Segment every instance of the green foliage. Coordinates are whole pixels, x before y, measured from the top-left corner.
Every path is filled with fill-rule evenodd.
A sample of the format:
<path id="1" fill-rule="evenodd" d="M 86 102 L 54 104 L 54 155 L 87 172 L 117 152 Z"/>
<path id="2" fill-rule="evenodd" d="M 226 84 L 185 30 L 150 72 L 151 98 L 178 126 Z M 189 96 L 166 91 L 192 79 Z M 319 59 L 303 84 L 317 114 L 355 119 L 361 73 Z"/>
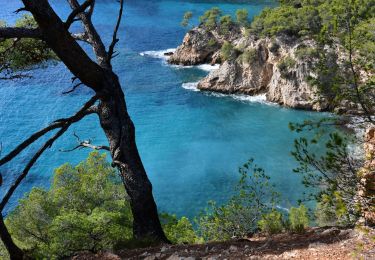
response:
<path id="1" fill-rule="evenodd" d="M 271 212 L 263 215 L 261 219 L 258 223 L 259 228 L 262 232 L 270 235 L 280 233 L 283 231 L 285 225 L 283 220 L 283 216 L 279 211 L 273 210 Z"/>
<path id="2" fill-rule="evenodd" d="M 358 193 L 358 184 L 360 180 L 359 172 L 362 165 L 361 161 L 352 157 L 350 150 L 350 145 L 355 141 L 349 136 L 344 136 L 341 132 L 336 132 L 329 128 L 323 126 L 336 123 L 333 119 L 326 119 L 319 122 L 311 122 L 307 121 L 302 124 L 292 124 L 291 130 L 301 133 L 308 132 L 314 136 L 309 139 L 302 137 L 295 141 L 295 150 L 291 153 L 301 165 L 293 171 L 303 176 L 303 183 L 306 187 L 317 188 L 317 191 L 310 194 L 310 198 L 318 201 L 316 212 L 317 222 L 321 225 L 329 225 L 326 223 L 335 223 L 339 225 L 351 225 L 357 221 L 359 214 L 358 203 L 355 198 Z M 325 149 L 318 149 L 323 141 L 325 144 Z"/>
<path id="3" fill-rule="evenodd" d="M 186 27 L 189 25 L 191 18 L 192 20 L 193 14 L 191 11 L 189 11 L 185 13 L 183 17 L 183 19 L 181 23 L 181 26 Z"/>
<path id="4" fill-rule="evenodd" d="M 212 47 L 216 45 L 217 44 L 218 44 L 216 40 L 212 38 L 207 42 L 209 43 L 207 43 L 209 47 Z"/>
<path id="5" fill-rule="evenodd" d="M 198 232 L 205 241 L 220 241 L 227 240 L 233 237 L 243 237 L 254 232 L 257 228 L 257 224 L 263 214 L 271 211 L 278 199 L 278 194 L 274 191 L 274 187 L 270 182 L 270 177 L 265 174 L 264 170 L 254 165 L 252 159 L 239 169 L 241 177 L 238 185 L 236 195 L 231 198 L 227 204 L 219 206 L 214 202 L 210 202 L 208 208 L 199 217 L 196 221 L 198 225 Z"/>
<path id="6" fill-rule="evenodd" d="M 237 23 L 241 26 L 245 26 L 244 27 L 248 26 L 249 22 L 248 14 L 249 16 L 247 9 L 240 9 L 236 11 L 236 19 Z"/>
<path id="7" fill-rule="evenodd" d="M 0 238 L 0 259 L 6 260 L 10 259 L 8 252 L 5 247 L 5 246 L 1 240 Z"/>
<path id="8" fill-rule="evenodd" d="M 257 61 L 258 59 L 258 53 L 257 49 L 253 48 L 249 48 L 251 49 L 247 49 L 239 56 L 239 60 L 243 63 L 247 64 L 251 64 Z"/>
<path id="9" fill-rule="evenodd" d="M 280 47 L 280 45 L 274 40 L 273 40 L 270 47 L 269 48 L 270 51 L 275 55 L 277 55 L 279 51 Z"/>
<path id="10" fill-rule="evenodd" d="M 292 58 L 288 56 L 289 57 L 286 57 L 277 64 L 277 66 L 280 71 L 282 77 L 284 78 L 288 78 L 290 75 L 290 70 L 294 68 L 296 64 L 296 61 Z"/>
<path id="11" fill-rule="evenodd" d="M 319 53 L 317 49 L 312 47 L 309 47 L 305 45 L 300 45 L 295 52 L 296 57 L 301 60 L 306 60 L 310 59 L 319 58 Z"/>
<path id="12" fill-rule="evenodd" d="M 357 23 L 363 19 L 367 19 L 373 16 L 375 8 L 372 0 L 355 0 L 351 1 L 331 0 L 321 1 L 323 0 L 296 0 L 294 1 L 282 1 L 280 6 L 272 9 L 268 8 L 264 9 L 259 16 L 255 17 L 251 25 L 253 32 L 263 35 L 270 36 L 274 36 L 282 33 L 297 36 L 305 36 L 303 35 L 318 36 L 329 32 L 339 33 L 341 26 L 344 22 L 345 13 L 349 6 L 356 8 L 355 17 L 357 18 L 352 22 Z"/>
<path id="13" fill-rule="evenodd" d="M 222 13 L 222 12 L 218 7 L 214 7 L 209 10 L 206 11 L 199 19 L 200 23 L 204 25 L 207 29 L 211 30 L 215 29 L 218 25 L 219 23 L 219 19 Z"/>
<path id="14" fill-rule="evenodd" d="M 289 218 L 290 230 L 294 232 L 301 233 L 309 226 L 309 220 L 307 208 L 303 205 L 299 206 L 301 207 L 296 208 L 292 207 L 290 210 L 289 214 Z"/>
<path id="15" fill-rule="evenodd" d="M 226 41 L 225 41 L 221 48 L 220 55 L 222 60 L 228 60 L 233 59 L 234 55 L 235 55 L 235 51 L 234 47 L 230 42 Z"/>
<path id="16" fill-rule="evenodd" d="M 322 194 L 318 204 L 317 205 L 315 211 L 315 215 L 317 224 L 322 227 L 327 226 L 348 226 L 354 223 L 349 216 L 347 207 L 340 192 L 337 191 L 332 193 L 333 197 L 328 194 Z"/>
<path id="17" fill-rule="evenodd" d="M 164 214 L 160 214 L 160 220 L 163 226 L 164 231 L 167 237 L 172 243 L 177 244 L 192 244 L 201 242 L 201 239 L 197 235 L 191 223 L 188 218 L 184 217 L 177 219 L 176 215 Z"/>
<path id="18" fill-rule="evenodd" d="M 87 250 L 95 252 L 104 249 L 115 248 L 117 244 L 124 243 L 132 238 L 132 217 L 129 204 L 125 199 L 126 195 L 116 172 L 106 160 L 104 155 L 95 152 L 90 154 L 87 160 L 74 167 L 72 165 L 66 164 L 56 169 L 51 189 L 47 191 L 35 187 L 25 198 L 21 200 L 16 208 L 6 219 L 6 223 L 13 238 L 20 247 L 28 251 L 34 258 L 59 258 L 68 256 L 78 251 Z"/>
<path id="19" fill-rule="evenodd" d="M 43 41 L 34 39 L 28 39 L 24 38 L 19 40 L 13 39 L 7 39 L 0 42 L 0 60 L 1 68 L 0 73 L 7 75 L 12 73 L 14 71 L 28 68 L 34 65 L 39 64 L 44 61 L 57 59 L 56 55 L 51 51 Z M 37 24 L 31 16 L 24 16 L 18 20 L 15 25 L 16 27 L 35 28 Z M 1 22 L 0 26 L 5 27 L 7 23 Z"/>
<path id="20" fill-rule="evenodd" d="M 230 15 L 225 15 L 220 18 L 220 30 L 222 34 L 226 34 L 229 33 L 230 29 L 233 24 L 233 23 L 232 19 Z"/>

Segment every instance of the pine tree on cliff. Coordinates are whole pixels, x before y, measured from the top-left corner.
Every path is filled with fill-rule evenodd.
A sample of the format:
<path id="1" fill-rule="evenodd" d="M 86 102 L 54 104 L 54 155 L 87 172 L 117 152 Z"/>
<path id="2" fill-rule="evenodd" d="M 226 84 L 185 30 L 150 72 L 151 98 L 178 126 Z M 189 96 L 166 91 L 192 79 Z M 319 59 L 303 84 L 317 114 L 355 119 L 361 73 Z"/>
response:
<path id="1" fill-rule="evenodd" d="M 67 131 L 70 126 L 90 114 L 97 114 L 102 128 L 109 142 L 109 146 L 96 147 L 90 144 L 93 149 L 106 149 L 110 151 L 112 158 L 112 165 L 118 168 L 126 190 L 130 198 L 130 202 L 134 219 L 133 228 L 135 238 L 139 239 L 150 238 L 160 242 L 168 242 L 161 227 L 155 202 L 152 193 L 152 186 L 147 176 L 136 146 L 134 125 L 128 113 L 124 96 L 118 77 L 112 69 L 111 60 L 114 56 L 114 49 L 118 40 L 117 35 L 123 10 L 123 0 L 120 1 L 119 15 L 114 29 L 112 41 L 107 50 L 92 22 L 91 18 L 96 0 L 87 0 L 81 4 L 76 0 L 67 0 L 72 10 L 64 23 L 46 0 L 23 0 L 24 8 L 17 11 L 27 11 L 31 13 L 37 24 L 37 28 L 30 28 L 0 27 L 0 39 L 24 39 L 24 38 L 41 40 L 49 47 L 74 75 L 74 81 L 81 81 L 71 90 L 73 91 L 79 85 L 85 85 L 96 93 L 77 113 L 70 117 L 56 120 L 47 127 L 33 134 L 9 153 L 0 159 L 0 167 L 13 159 L 26 148 L 41 137 L 53 130 L 57 130 L 51 138 L 44 143 L 32 157 L 3 198 L 0 205 L 1 212 L 20 183 L 26 176 L 33 165 L 43 153 L 47 149 L 62 135 Z M 21 259 L 24 254 L 15 244 L 9 234 L 4 224 L 2 214 L 0 214 L 0 236 L 8 250 L 12 259 Z M 82 41 L 91 45 L 96 57 L 96 62 L 90 59 L 88 55 L 76 41 Z M 81 21 L 85 32 L 78 34 L 73 34 L 68 30 L 75 21 Z M 87 142 L 82 142 L 80 146 L 87 146 Z"/>

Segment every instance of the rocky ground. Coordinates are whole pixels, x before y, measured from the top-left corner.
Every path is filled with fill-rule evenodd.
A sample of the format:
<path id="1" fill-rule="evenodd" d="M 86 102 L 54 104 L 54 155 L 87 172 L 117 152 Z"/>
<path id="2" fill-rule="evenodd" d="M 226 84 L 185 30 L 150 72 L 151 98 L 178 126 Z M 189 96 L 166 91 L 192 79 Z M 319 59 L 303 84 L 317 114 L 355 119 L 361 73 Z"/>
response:
<path id="1" fill-rule="evenodd" d="M 130 250 L 124 250 L 114 253 L 103 253 L 95 255 L 89 254 L 80 254 L 72 259 L 94 260 L 99 259 L 109 260 L 126 259 L 145 259 L 149 260 L 166 259 L 170 260 L 217 259 L 317 259 L 321 260 L 362 259 L 370 260 L 375 259 L 375 230 L 367 228 L 354 229 L 322 228 L 312 228 L 303 234 L 293 234 L 287 233 L 276 235 L 271 237 L 255 236 L 250 238 L 219 243 L 211 243 L 199 245 L 189 245 L 163 246 Z"/>

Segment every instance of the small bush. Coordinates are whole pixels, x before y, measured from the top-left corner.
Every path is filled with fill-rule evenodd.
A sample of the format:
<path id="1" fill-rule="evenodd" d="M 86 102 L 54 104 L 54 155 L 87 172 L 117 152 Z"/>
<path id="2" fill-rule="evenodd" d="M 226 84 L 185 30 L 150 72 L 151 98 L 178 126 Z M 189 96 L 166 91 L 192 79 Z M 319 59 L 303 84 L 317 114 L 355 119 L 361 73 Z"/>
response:
<path id="1" fill-rule="evenodd" d="M 262 216 L 262 218 L 258 223 L 258 225 L 261 231 L 267 234 L 275 234 L 280 233 L 282 232 L 284 228 L 284 224 L 283 217 L 281 213 L 275 210 L 274 210 L 269 213 Z"/>
<path id="2" fill-rule="evenodd" d="M 245 27 L 249 25 L 248 12 L 246 9 L 240 9 L 236 11 L 236 17 L 237 23 L 241 26 L 245 26 Z"/>
<path id="3" fill-rule="evenodd" d="M 275 55 L 277 55 L 280 48 L 280 46 L 276 41 L 272 41 L 271 45 L 269 49 L 271 52 L 272 53 Z"/>
<path id="4" fill-rule="evenodd" d="M 218 7 L 214 7 L 204 13 L 199 19 L 200 23 L 202 23 L 207 29 L 212 30 L 216 28 L 218 24 L 219 17 L 221 16 L 222 12 Z"/>
<path id="5" fill-rule="evenodd" d="M 160 215 L 160 220 L 164 230 L 165 234 L 170 241 L 175 244 L 192 244 L 200 242 L 199 238 L 196 234 L 192 224 L 191 223 L 188 218 L 184 217 L 177 219 L 176 215 L 172 215 L 165 213 Z"/>
<path id="6" fill-rule="evenodd" d="M 304 46 L 306 45 L 301 45 L 303 46 L 299 46 L 295 52 L 296 57 L 301 60 L 304 60 L 314 58 L 318 58 L 319 56 L 319 52 L 315 48 Z"/>
<path id="7" fill-rule="evenodd" d="M 290 75 L 290 70 L 294 68 L 296 64 L 296 62 L 293 58 L 289 57 L 284 58 L 281 62 L 279 62 L 277 66 L 280 71 L 282 77 L 284 78 L 288 78 Z"/>
<path id="8" fill-rule="evenodd" d="M 233 237 L 244 237 L 256 231 L 258 222 L 264 214 L 271 211 L 273 206 L 278 201 L 278 195 L 274 190 L 274 186 L 269 182 L 270 177 L 265 174 L 264 170 L 254 165 L 252 160 L 239 169 L 241 177 L 237 189 L 236 195 L 231 198 L 227 204 L 218 207 L 214 202 L 209 203 L 208 207 L 196 220 L 198 228 L 198 232 L 205 241 L 222 241 L 230 239 Z"/>
<path id="9" fill-rule="evenodd" d="M 236 50 L 235 50 L 233 45 L 229 42 L 225 41 L 223 45 L 222 46 L 220 54 L 223 61 L 224 60 L 231 60 L 235 58 L 236 54 Z"/>
<path id="10" fill-rule="evenodd" d="M 239 59 L 242 63 L 249 64 L 250 64 L 257 61 L 258 59 L 258 53 L 256 49 L 254 48 L 253 48 L 245 50 L 239 57 Z"/>
<path id="11" fill-rule="evenodd" d="M 190 21 L 193 16 L 193 13 L 190 11 L 189 11 L 185 13 L 183 17 L 183 19 L 181 23 L 181 26 L 186 27 L 189 25 Z"/>
<path id="12" fill-rule="evenodd" d="M 232 19 L 230 15 L 225 15 L 220 18 L 220 31 L 222 34 L 226 34 L 229 33 L 230 29 L 230 28 L 233 24 L 233 23 Z"/>
<path id="13" fill-rule="evenodd" d="M 331 196 L 328 194 L 323 194 L 321 198 L 316 207 L 315 212 L 316 221 L 318 225 L 323 227 L 326 226 L 348 226 L 354 223 L 358 218 L 351 218 L 346 206 L 346 205 L 343 201 L 341 196 L 339 192 L 334 192 Z"/>
<path id="14" fill-rule="evenodd" d="M 303 205 L 299 206 L 301 207 L 296 208 L 292 207 L 290 210 L 289 214 L 289 218 L 290 230 L 294 232 L 301 233 L 303 233 L 305 229 L 309 226 L 309 220 L 307 208 Z"/>
<path id="15" fill-rule="evenodd" d="M 212 47 L 216 45 L 217 43 L 218 42 L 214 39 L 212 38 L 208 41 L 207 45 L 210 47 Z"/>

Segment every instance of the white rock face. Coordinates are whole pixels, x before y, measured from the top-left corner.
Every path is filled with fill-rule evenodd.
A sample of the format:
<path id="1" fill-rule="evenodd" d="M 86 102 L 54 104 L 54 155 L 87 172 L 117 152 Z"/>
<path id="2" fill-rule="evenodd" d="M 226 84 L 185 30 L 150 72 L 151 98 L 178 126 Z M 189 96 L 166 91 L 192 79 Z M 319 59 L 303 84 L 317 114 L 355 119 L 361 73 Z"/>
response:
<path id="1" fill-rule="evenodd" d="M 220 49 L 224 41 L 231 42 L 235 49 L 243 53 L 251 53 L 250 57 L 244 59 L 240 57 L 227 61 L 224 61 L 218 69 L 213 71 L 206 77 L 199 82 L 198 89 L 223 93 L 234 94 L 234 93 L 251 95 L 266 94 L 267 100 L 285 106 L 293 108 L 323 111 L 328 107 L 319 97 L 315 88 L 308 83 L 308 76 L 314 76 L 312 67 L 314 62 L 313 58 L 300 58 L 296 57 L 296 52 L 298 48 L 305 47 L 314 47 L 315 43 L 311 40 L 302 40 L 292 39 L 285 36 L 277 37 L 275 41 L 268 38 L 258 39 L 251 36 L 246 36 L 238 30 L 232 33 L 226 38 L 214 32 L 208 32 L 201 28 L 195 28 L 185 36 L 183 43 L 171 57 L 168 62 L 186 65 L 194 65 L 204 63 L 216 63 L 220 61 Z M 288 67 L 287 70 L 280 71 L 279 64 L 285 59 L 290 59 L 294 60 L 293 66 Z M 211 45 L 215 41 L 217 45 Z"/>

